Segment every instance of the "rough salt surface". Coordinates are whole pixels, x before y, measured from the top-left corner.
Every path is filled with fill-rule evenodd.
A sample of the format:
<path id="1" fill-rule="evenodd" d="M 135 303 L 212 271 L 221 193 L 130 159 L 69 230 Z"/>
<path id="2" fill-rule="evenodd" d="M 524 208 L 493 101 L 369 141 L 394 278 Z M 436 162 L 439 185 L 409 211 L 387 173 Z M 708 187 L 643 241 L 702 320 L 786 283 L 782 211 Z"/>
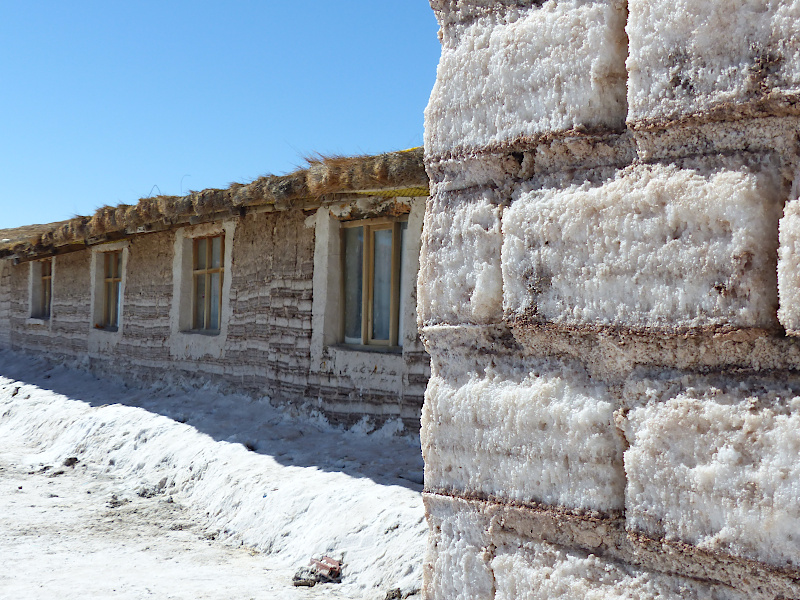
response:
<path id="1" fill-rule="evenodd" d="M 114 478 L 119 496 L 171 499 L 188 512 L 197 530 L 235 546 L 245 545 L 261 552 L 275 568 L 293 569 L 306 564 L 312 555 L 329 554 L 345 558 L 346 572 L 339 590 L 343 596 L 358 598 L 384 598 L 388 589 L 398 588 L 407 595 L 420 588 L 426 535 L 420 485 L 408 480 L 421 478 L 417 440 L 393 435 L 390 426 L 366 436 L 366 426 L 346 432 L 335 430 L 321 420 L 296 420 L 270 406 L 268 402 L 217 393 L 211 387 L 200 390 L 176 385 L 136 389 L 10 351 L 0 351 L 0 455 L 7 447 L 25 448 L 32 468 L 62 464 L 67 457 L 76 457 L 96 478 Z"/>
<path id="2" fill-rule="evenodd" d="M 789 334 L 800 334 L 800 200 L 795 199 L 787 203 L 784 210 L 784 215 L 780 222 L 780 242 L 778 266 L 778 287 L 780 303 L 778 318 Z"/>
<path id="3" fill-rule="evenodd" d="M 436 80 L 425 115 L 425 148 L 427 154 L 437 156 L 459 149 L 473 149 L 512 141 L 521 137 L 571 129 L 577 126 L 619 128 L 624 124 L 626 109 L 624 3 L 617 0 L 548 0 L 539 6 L 521 7 L 492 12 L 468 23 L 443 27 L 442 53 Z"/>
<path id="4" fill-rule="evenodd" d="M 489 558 L 488 545 L 485 534 L 488 527 L 488 521 L 482 513 L 466 508 L 466 503 L 454 498 L 451 503 L 429 502 L 426 507 L 430 532 L 425 559 L 426 578 L 425 583 L 425 600 L 449 600 L 488 599 L 493 597 L 493 585 L 492 574 L 488 562 Z M 451 511 L 451 504 L 462 509 Z"/>
<path id="5" fill-rule="evenodd" d="M 724 102 L 739 102 L 773 91 L 796 93 L 800 90 L 800 45 L 797 41 L 800 30 L 800 1 L 750 0 L 684 0 L 669 2 L 661 0 L 630 0 L 627 29 L 630 52 L 627 62 L 629 73 L 628 95 L 629 123 L 644 119 L 675 118 L 705 111 Z"/>
<path id="6" fill-rule="evenodd" d="M 501 232 L 500 228 L 502 208 L 496 205 L 491 192 L 484 191 L 455 200 L 439 195 L 430 198 L 425 219 L 418 283 L 418 313 L 421 324 L 450 323 L 488 323 L 500 321 L 502 317 L 502 283 L 500 265 Z"/>
<path id="7" fill-rule="evenodd" d="M 800 566 L 800 465 L 797 460 L 800 449 L 800 398 L 789 391 L 762 386 L 741 386 L 728 390 L 702 383 L 674 390 L 666 384 L 644 381 L 630 388 L 638 398 L 652 398 L 650 403 L 632 409 L 621 423 L 630 444 L 625 454 L 625 465 L 628 481 L 626 492 L 626 515 L 629 528 L 690 543 L 705 549 L 723 551 L 782 566 Z"/>
<path id="8" fill-rule="evenodd" d="M 425 462 L 425 489 L 451 491 L 468 495 L 491 496 L 518 502 L 537 502 L 574 508 L 608 511 L 622 508 L 624 499 L 624 474 L 622 470 L 622 440 L 613 423 L 614 405 L 604 387 L 588 381 L 585 375 L 553 364 L 521 362 L 514 365 L 490 367 L 483 373 L 466 374 L 458 379 L 435 376 L 430 380 L 423 411 L 421 435 Z"/>
<path id="9" fill-rule="evenodd" d="M 524 549 L 514 545 L 504 545 L 497 548 L 496 555 L 491 564 L 497 587 L 495 600 L 548 600 L 552 598 L 567 600 L 649 600 L 653 598 L 711 600 L 745 600 L 746 596 L 726 586 L 709 584 L 689 579 L 639 569 L 580 552 L 573 552 L 544 543 L 525 544 Z"/>
<path id="10" fill-rule="evenodd" d="M 668 330 L 714 326 L 776 327 L 777 292 L 775 275 L 778 225 L 782 203 L 779 172 L 769 164 L 744 165 L 740 159 L 721 159 L 713 168 L 702 160 L 688 160 L 678 164 L 636 165 L 623 170 L 601 185 L 577 184 L 563 188 L 522 191 L 503 215 L 504 240 L 502 254 L 505 311 L 508 316 L 521 315 L 565 325 L 610 325 L 634 328 L 659 327 Z"/>

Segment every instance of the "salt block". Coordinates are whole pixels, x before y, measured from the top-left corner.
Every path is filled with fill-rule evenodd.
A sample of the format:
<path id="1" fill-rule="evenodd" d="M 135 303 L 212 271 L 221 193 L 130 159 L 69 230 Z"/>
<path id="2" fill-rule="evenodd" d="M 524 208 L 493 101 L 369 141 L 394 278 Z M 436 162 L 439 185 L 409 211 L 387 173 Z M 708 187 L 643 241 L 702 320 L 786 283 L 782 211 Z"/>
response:
<path id="1" fill-rule="evenodd" d="M 768 113 L 783 110 L 795 102 L 780 102 L 781 98 L 795 98 L 800 89 L 800 1 L 728 0 L 705 0 L 701 2 L 676 2 L 665 0 L 628 0 L 629 16 L 626 28 L 629 40 L 628 122 L 634 124 L 644 121 L 667 121 L 714 112 L 722 118 L 749 102 L 770 99 L 778 104 L 763 109 Z"/>
<path id="2" fill-rule="evenodd" d="M 654 598 L 672 599 L 717 600 L 745 600 L 748 596 L 727 586 L 645 570 L 619 562 L 541 542 L 533 542 L 519 545 L 504 544 L 497 547 L 491 566 L 496 584 L 495 600 L 548 600 L 554 598 L 566 600 L 648 600 Z"/>
<path id="3" fill-rule="evenodd" d="M 425 147 L 427 156 L 438 156 L 503 145 L 523 138 L 579 128 L 622 129 L 626 114 L 626 73 L 625 2 L 618 0 L 548 0 L 522 7 L 496 3 L 493 11 L 477 6 L 474 18 L 453 22 L 445 11 L 438 13 L 442 34 L 442 51 L 435 84 L 425 114 Z"/>
<path id="4" fill-rule="evenodd" d="M 777 328 L 777 264 L 778 226 L 785 193 L 778 168 L 766 156 L 745 156 L 741 158 L 697 158 L 654 164 L 635 164 L 598 183 L 582 182 L 545 189 L 520 188 L 511 206 L 504 211 L 502 260 L 505 315 L 510 321 L 551 323 L 571 328 L 613 327 L 672 333 L 706 329 Z"/>
<path id="5" fill-rule="evenodd" d="M 794 199 L 786 204 L 783 217 L 780 222 L 778 272 L 778 286 L 780 306 L 778 313 L 779 321 L 789 335 L 800 335 L 800 200 Z"/>
<path id="6" fill-rule="evenodd" d="M 552 362 L 496 357 L 493 364 L 481 372 L 465 370 L 461 375 L 445 377 L 434 375 L 428 385 L 421 423 L 421 438 L 425 469 L 425 485 L 427 490 L 523 503 L 541 503 L 573 509 L 608 512 L 623 509 L 625 483 L 622 462 L 623 441 L 614 424 L 615 405 L 604 386 L 593 382 L 583 373 Z"/>
<path id="7" fill-rule="evenodd" d="M 500 265 L 501 231 L 500 227 L 502 208 L 489 190 L 473 193 L 463 193 L 456 198 L 451 195 L 437 194 L 429 199 L 425 219 L 418 279 L 418 318 L 421 324 L 428 325 L 440 323 L 458 324 L 463 323 L 485 324 L 502 321 L 502 279 Z"/>
<path id="8" fill-rule="evenodd" d="M 494 585 L 489 564 L 491 556 L 487 534 L 490 522 L 483 512 L 458 499 L 452 498 L 440 498 L 428 496 L 425 500 L 426 514 L 429 526 L 429 536 L 424 569 L 424 595 L 427 600 L 480 600 L 493 598 Z"/>
<path id="9" fill-rule="evenodd" d="M 800 382 L 795 380 L 791 388 L 785 380 L 771 383 L 762 379 L 755 381 L 640 381 L 627 384 L 626 399 L 633 406 L 619 422 L 630 446 L 625 452 L 627 528 L 653 537 L 688 543 L 705 550 L 722 552 L 781 566 L 797 567 L 800 563 L 800 463 L 796 460 L 800 449 Z"/>

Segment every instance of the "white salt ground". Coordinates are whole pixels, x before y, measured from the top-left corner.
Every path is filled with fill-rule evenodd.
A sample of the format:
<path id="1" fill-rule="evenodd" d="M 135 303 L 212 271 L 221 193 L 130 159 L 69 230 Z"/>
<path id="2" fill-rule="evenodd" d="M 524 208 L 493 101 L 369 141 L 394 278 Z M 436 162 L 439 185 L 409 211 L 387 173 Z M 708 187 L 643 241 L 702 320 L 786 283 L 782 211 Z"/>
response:
<path id="1" fill-rule="evenodd" d="M 421 498 L 422 462 L 416 437 L 397 435 L 398 423 L 367 435 L 367 425 L 346 431 L 329 426 L 323 419 L 292 418 L 263 401 L 182 387 L 176 382 L 146 389 L 128 388 L 118 382 L 97 379 L 83 371 L 0 350 L 0 553 L 5 567 L 0 572 L 0 599 L 58 598 L 384 598 L 387 592 L 398 587 L 405 596 L 419 591 L 427 532 Z M 344 561 L 343 583 L 294 588 L 290 576 L 313 555 L 325 554 Z M 63 464 L 70 456 L 79 460 L 72 468 Z"/>

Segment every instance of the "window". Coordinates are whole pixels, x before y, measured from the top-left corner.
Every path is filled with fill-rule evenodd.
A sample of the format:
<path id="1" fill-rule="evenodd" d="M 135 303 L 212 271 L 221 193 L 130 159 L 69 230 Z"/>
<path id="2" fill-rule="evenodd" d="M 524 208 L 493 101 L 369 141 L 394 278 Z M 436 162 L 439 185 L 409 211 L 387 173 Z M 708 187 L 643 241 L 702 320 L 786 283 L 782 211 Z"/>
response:
<path id="1" fill-rule="evenodd" d="M 130 255 L 130 241 L 118 241 L 98 245 L 92 248 L 90 273 L 91 289 L 90 301 L 91 309 L 91 328 L 88 338 L 88 350 L 91 355 L 105 355 L 120 343 L 122 338 L 125 318 L 123 307 L 126 284 L 126 272 Z"/>
<path id="2" fill-rule="evenodd" d="M 192 272 L 193 308 L 193 329 L 200 331 L 219 331 L 222 302 L 224 239 L 221 235 L 193 239 L 193 268 Z"/>
<path id="3" fill-rule="evenodd" d="M 52 288 L 53 266 L 53 258 L 43 260 L 31 263 L 31 286 L 30 305 L 31 309 L 30 314 L 31 318 L 46 320 L 50 318 L 51 312 Z"/>
<path id="4" fill-rule="evenodd" d="M 121 291 L 122 281 L 122 251 L 103 252 L 103 310 L 102 319 L 99 324 L 101 328 L 114 329 L 118 328 L 122 297 Z"/>
<path id="5" fill-rule="evenodd" d="M 398 346 L 402 343 L 399 334 L 403 327 L 404 299 L 401 276 L 403 269 L 404 254 L 403 250 L 407 229 L 407 220 L 377 220 L 342 223 L 342 249 L 343 291 L 342 340 L 345 344 L 387 346 Z"/>

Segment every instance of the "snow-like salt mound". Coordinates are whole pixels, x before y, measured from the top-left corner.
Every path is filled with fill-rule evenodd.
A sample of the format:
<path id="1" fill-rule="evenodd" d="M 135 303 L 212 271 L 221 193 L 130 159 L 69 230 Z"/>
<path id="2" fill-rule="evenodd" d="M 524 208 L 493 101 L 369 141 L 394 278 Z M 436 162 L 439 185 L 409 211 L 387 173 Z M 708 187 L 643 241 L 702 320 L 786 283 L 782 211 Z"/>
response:
<path id="1" fill-rule="evenodd" d="M 270 555 L 278 566 L 293 567 L 304 566 L 312 555 L 329 554 L 343 558 L 346 566 L 341 591 L 357 598 L 383 598 L 389 589 L 399 588 L 406 593 L 421 588 L 422 558 L 427 532 L 420 492 L 421 460 L 416 439 L 392 436 L 396 426 L 370 434 L 337 430 L 324 423 L 291 419 L 269 405 L 243 396 L 226 396 L 207 390 L 164 386 L 145 390 L 130 389 L 62 367 L 53 367 L 33 358 L 4 351 L 0 352 L 0 437 L 5 443 L 30 446 L 34 463 L 58 464 L 73 456 L 99 473 L 115 477 L 127 485 L 130 494 L 168 496 L 189 509 L 206 531 L 227 542 L 246 545 Z"/>

